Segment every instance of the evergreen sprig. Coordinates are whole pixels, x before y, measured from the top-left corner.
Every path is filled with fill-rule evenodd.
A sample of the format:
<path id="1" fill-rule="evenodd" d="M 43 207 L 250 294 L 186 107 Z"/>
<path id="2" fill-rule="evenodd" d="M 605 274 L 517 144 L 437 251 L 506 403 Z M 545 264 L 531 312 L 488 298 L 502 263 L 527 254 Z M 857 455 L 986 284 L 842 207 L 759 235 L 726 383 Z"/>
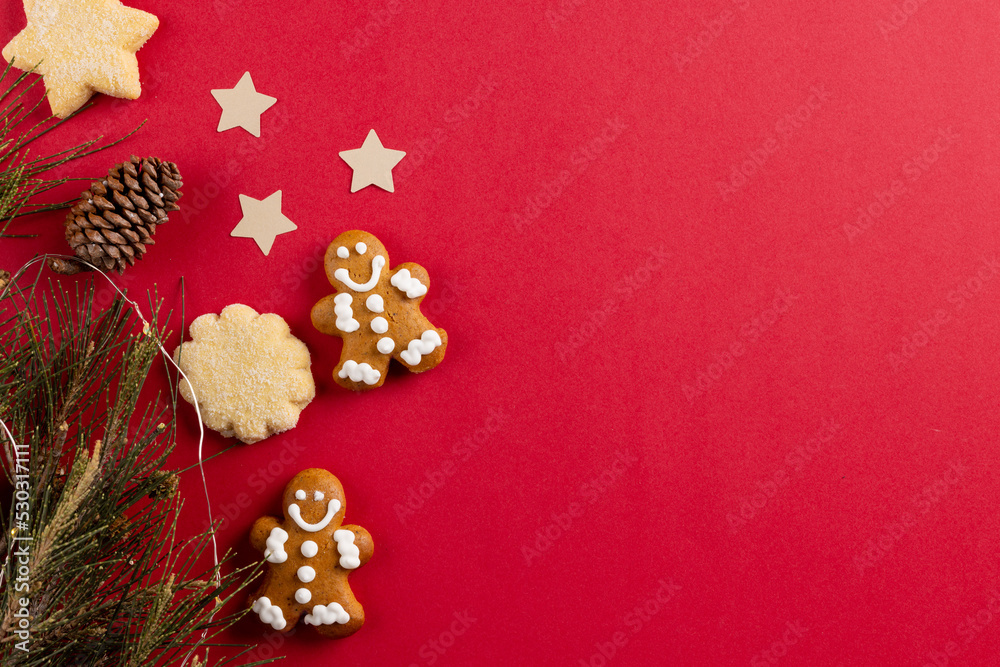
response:
<path id="1" fill-rule="evenodd" d="M 27 71 L 11 77 L 12 64 L 7 62 L 0 77 L 0 238 L 29 237 L 33 234 L 6 234 L 8 227 L 14 219 L 26 215 L 65 208 L 74 203 L 75 199 L 45 204 L 34 203 L 34 199 L 41 194 L 72 181 L 93 179 L 87 178 L 44 178 L 42 174 L 54 168 L 113 146 L 132 135 L 138 128 L 118 140 L 102 143 L 103 135 L 46 156 L 33 158 L 29 156 L 31 144 L 83 111 L 89 103 L 63 120 L 50 116 L 33 123 L 28 119 L 47 98 L 37 92 L 39 79 Z"/>
<path id="2" fill-rule="evenodd" d="M 31 281 L 14 275 L 0 296 L 0 417 L 21 449 L 16 451 L 1 429 L 0 462 L 13 491 L 2 494 L 0 549 L 0 665 L 175 665 L 196 649 L 200 664 L 215 636 L 247 612 L 222 613 L 221 607 L 241 593 L 259 571 L 259 565 L 223 573 L 231 558 L 227 555 L 220 567 L 202 565 L 212 533 L 178 541 L 177 520 L 182 502 L 176 490 L 180 471 L 167 469 L 167 458 L 175 444 L 176 377 L 168 372 L 171 390 L 168 401 L 142 391 L 167 332 L 156 323 L 161 303 L 149 296 L 150 324 L 144 325 L 124 299 L 117 298 L 103 311 L 96 306 L 93 280 L 76 284 L 72 294 L 58 283 L 41 280 L 41 268 Z M 26 612 L 30 631 L 27 653 L 18 647 L 24 636 L 17 633 Z M 27 485 L 27 521 L 19 512 Z M 19 568 L 27 558 L 27 575 Z M 236 661 L 243 653 L 219 664 Z M 26 545 L 28 556 L 18 555 Z"/>

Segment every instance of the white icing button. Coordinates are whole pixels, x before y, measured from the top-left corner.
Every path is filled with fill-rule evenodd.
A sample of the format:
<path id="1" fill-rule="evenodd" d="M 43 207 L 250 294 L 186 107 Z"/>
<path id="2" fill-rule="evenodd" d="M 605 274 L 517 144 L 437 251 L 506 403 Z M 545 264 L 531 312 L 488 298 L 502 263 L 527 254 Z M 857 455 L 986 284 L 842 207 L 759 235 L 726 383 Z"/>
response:
<path id="1" fill-rule="evenodd" d="M 306 497 L 305 491 L 303 490 L 297 490 L 295 495 L 296 499 L 300 500 L 304 500 Z"/>
<path id="2" fill-rule="evenodd" d="M 345 246 L 340 246 L 337 251 L 338 257 L 345 259 L 349 257 L 349 251 Z"/>
<path id="3" fill-rule="evenodd" d="M 324 493 L 320 491 L 315 491 L 314 494 L 314 500 L 316 501 L 320 501 L 324 499 Z"/>
<path id="4" fill-rule="evenodd" d="M 367 248 L 366 243 L 360 242 L 356 244 L 355 248 L 358 253 L 362 255 L 366 254 Z"/>
<path id="5" fill-rule="evenodd" d="M 315 570 L 309 566 L 301 566 L 297 571 L 297 578 L 304 583 L 309 583 L 315 578 L 316 574 Z"/>
<path id="6" fill-rule="evenodd" d="M 375 333 L 382 334 L 388 332 L 388 324 L 387 320 L 383 317 L 380 316 L 375 318 L 371 322 L 371 328 Z"/>
<path id="7" fill-rule="evenodd" d="M 295 599 L 301 604 L 306 604 L 311 600 L 312 596 L 311 591 L 305 588 L 298 588 L 295 593 Z"/>
<path id="8" fill-rule="evenodd" d="M 318 552 L 318 547 L 317 543 L 311 540 L 306 540 L 301 544 L 300 549 L 303 556 L 307 558 L 311 558 L 315 556 Z"/>
<path id="9" fill-rule="evenodd" d="M 395 343 L 393 339 L 388 337 L 382 337 L 377 343 L 377 347 L 378 351 L 384 354 L 391 354 L 395 347 Z"/>
<path id="10" fill-rule="evenodd" d="M 371 294 L 366 301 L 366 306 L 370 312 L 381 313 L 384 311 L 384 302 L 382 297 L 378 294 Z"/>

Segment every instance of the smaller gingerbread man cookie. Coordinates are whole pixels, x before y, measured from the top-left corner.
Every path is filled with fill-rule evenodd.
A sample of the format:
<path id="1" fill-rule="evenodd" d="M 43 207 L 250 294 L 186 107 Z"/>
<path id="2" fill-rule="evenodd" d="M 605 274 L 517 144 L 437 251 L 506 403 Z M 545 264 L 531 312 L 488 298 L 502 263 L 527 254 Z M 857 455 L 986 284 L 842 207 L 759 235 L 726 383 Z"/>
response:
<path id="1" fill-rule="evenodd" d="M 363 527 L 342 524 L 345 512 L 345 496 L 340 481 L 328 471 L 314 468 L 301 471 L 286 486 L 283 497 L 284 520 L 268 516 L 258 519 L 252 528 L 251 541 L 255 549 L 264 553 L 267 564 L 264 582 L 251 600 L 252 608 L 262 622 L 281 632 L 289 632 L 304 613 L 304 623 L 317 627 L 317 632 L 327 638 L 347 637 L 357 631 L 364 624 L 364 611 L 349 586 L 348 575 L 371 558 L 373 551 L 372 537 Z"/>
<path id="2" fill-rule="evenodd" d="M 322 299 L 313 307 L 311 315 L 314 326 L 323 333 L 340 337 L 344 340 L 340 362 L 333 372 L 335 381 L 345 388 L 361 391 L 382 386 L 391 358 L 395 358 L 412 372 L 419 373 L 435 367 L 444 357 L 448 341 L 446 331 L 433 326 L 420 311 L 420 304 L 428 290 L 429 278 L 426 270 L 418 264 L 403 263 L 390 271 L 388 255 L 382 243 L 370 233 L 354 230 L 339 235 L 328 248 L 324 261 L 327 277 L 337 292 Z"/>

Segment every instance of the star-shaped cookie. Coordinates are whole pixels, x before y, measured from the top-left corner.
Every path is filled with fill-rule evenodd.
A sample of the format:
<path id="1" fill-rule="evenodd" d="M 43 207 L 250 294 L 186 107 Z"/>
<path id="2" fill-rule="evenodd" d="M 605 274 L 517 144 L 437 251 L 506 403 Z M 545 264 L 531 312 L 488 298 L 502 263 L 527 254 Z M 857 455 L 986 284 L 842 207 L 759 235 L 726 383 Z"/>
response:
<path id="1" fill-rule="evenodd" d="M 152 14 L 123 6 L 119 0 L 23 0 L 28 25 L 2 49 L 2 57 L 24 71 L 32 69 L 43 77 L 52 112 L 56 117 L 64 118 L 80 108 L 96 92 L 127 99 L 138 99 L 141 90 L 136 52 L 158 28 L 158 19 Z"/>

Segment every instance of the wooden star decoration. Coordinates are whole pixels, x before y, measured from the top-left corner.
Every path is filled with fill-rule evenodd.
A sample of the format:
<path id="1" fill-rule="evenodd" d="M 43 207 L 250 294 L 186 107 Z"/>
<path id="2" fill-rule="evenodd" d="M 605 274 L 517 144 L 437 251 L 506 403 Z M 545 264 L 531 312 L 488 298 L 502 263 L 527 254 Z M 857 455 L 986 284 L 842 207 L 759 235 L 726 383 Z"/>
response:
<path id="1" fill-rule="evenodd" d="M 391 171 L 407 153 L 402 151 L 385 148 L 373 128 L 367 136 L 362 146 L 357 149 L 342 151 L 338 154 L 353 170 L 353 175 L 351 189 L 352 193 L 370 185 L 375 185 L 392 193 L 394 189 Z"/>
<path id="2" fill-rule="evenodd" d="M 260 118 L 261 114 L 275 104 L 278 99 L 257 92 L 250 74 L 247 70 L 233 89 L 213 89 L 211 93 L 223 110 L 217 130 L 221 132 L 236 127 L 242 127 L 256 137 L 260 137 Z"/>
<path id="3" fill-rule="evenodd" d="M 278 190 L 263 200 L 257 200 L 251 197 L 241 194 L 239 196 L 243 217 L 236 227 L 231 231 L 231 237 L 253 238 L 265 256 L 268 256 L 277 235 L 296 230 L 297 226 L 281 212 L 281 198 L 282 192 Z"/>
<path id="4" fill-rule="evenodd" d="M 23 0 L 28 25 L 2 49 L 2 58 L 23 70 L 32 70 L 42 75 L 52 112 L 56 117 L 64 118 L 80 108 L 96 92 L 127 99 L 138 99 L 141 89 L 136 52 L 158 28 L 158 17 L 146 12 L 123 6 L 119 0 Z"/>

